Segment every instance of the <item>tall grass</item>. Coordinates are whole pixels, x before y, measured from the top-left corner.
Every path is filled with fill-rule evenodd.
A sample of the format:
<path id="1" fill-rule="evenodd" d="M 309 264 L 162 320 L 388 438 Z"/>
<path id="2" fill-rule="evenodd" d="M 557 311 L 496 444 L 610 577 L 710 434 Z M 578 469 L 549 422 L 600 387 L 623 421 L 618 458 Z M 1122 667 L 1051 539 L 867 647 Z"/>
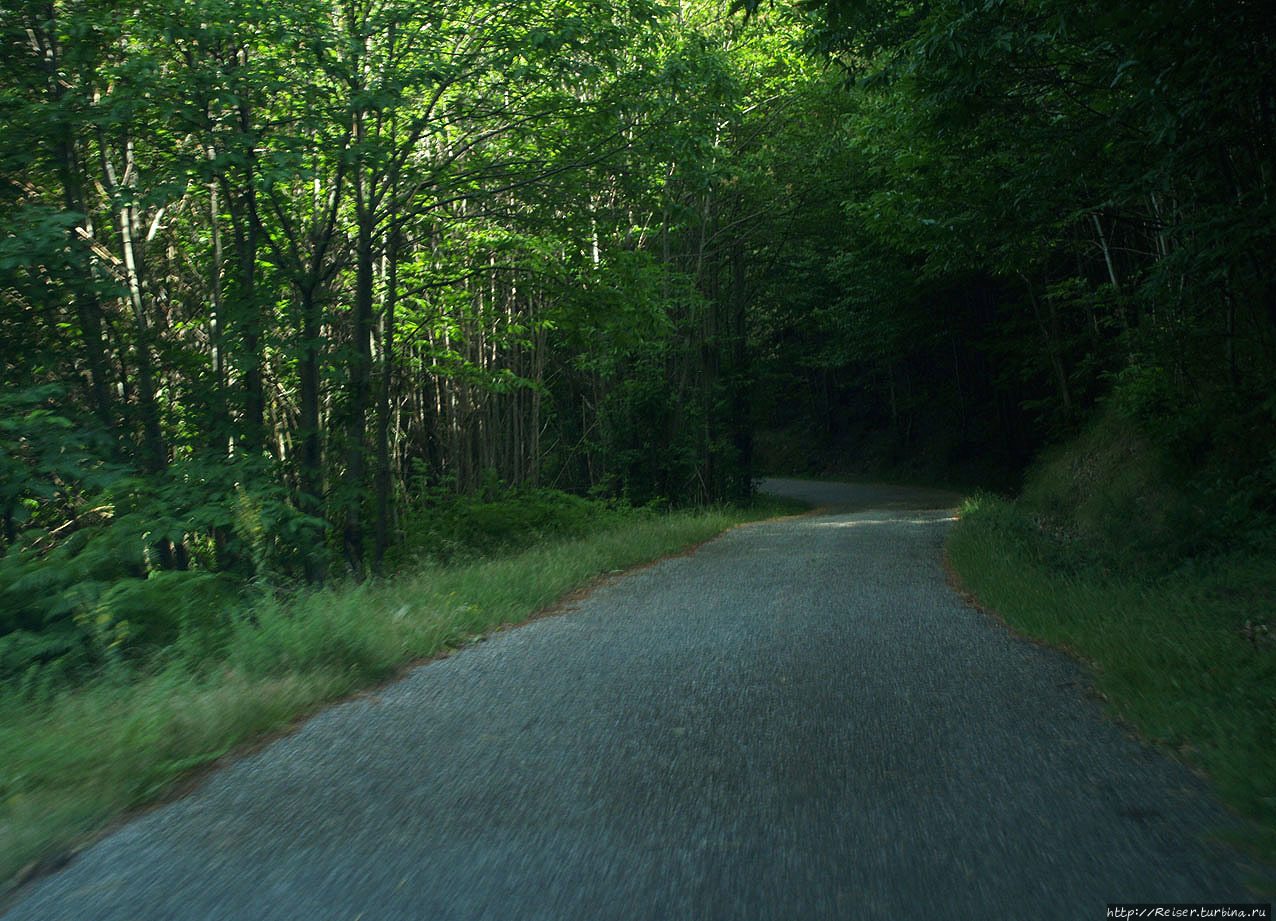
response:
<path id="1" fill-rule="evenodd" d="M 284 726 L 324 704 L 391 675 L 413 662 L 474 641 L 500 626 L 521 622 L 599 576 L 623 570 L 709 539 L 732 525 L 799 510 L 796 505 L 763 498 L 747 509 L 720 508 L 663 514 L 623 510 L 593 519 L 585 536 L 553 538 L 530 548 L 446 565 L 437 562 L 406 565 L 393 578 L 303 593 L 286 600 L 268 599 L 236 612 L 227 631 L 182 636 L 174 647 L 160 651 L 149 667 L 111 674 L 38 701 L 8 690 L 0 701 L 0 880 L 16 880 L 58 859 L 123 813 L 166 796 L 178 781 L 244 743 Z"/>
<path id="2" fill-rule="evenodd" d="M 1135 727 L 1144 738 L 1172 752 L 1209 776 L 1224 802 L 1256 824 L 1243 843 L 1276 866 L 1276 558 L 1253 550 L 1184 558 L 1174 567 L 1159 570 L 1109 565 L 1104 557 L 1093 559 L 1069 546 L 1076 538 L 1047 529 L 1021 506 L 985 495 L 967 502 L 948 542 L 949 559 L 964 588 L 998 613 L 1017 632 L 1071 651 L 1091 666 L 1097 687 L 1112 712 Z"/>

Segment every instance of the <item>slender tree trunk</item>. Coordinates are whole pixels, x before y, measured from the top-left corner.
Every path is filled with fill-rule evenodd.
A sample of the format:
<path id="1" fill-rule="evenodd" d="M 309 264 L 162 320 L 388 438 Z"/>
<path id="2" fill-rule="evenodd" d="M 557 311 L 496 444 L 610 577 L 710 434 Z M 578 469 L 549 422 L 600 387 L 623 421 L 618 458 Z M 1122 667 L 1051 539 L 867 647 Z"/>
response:
<path id="1" fill-rule="evenodd" d="M 1118 299 L 1119 318 L 1124 335 L 1128 359 L 1133 362 L 1133 343 L 1131 339 L 1131 324 L 1125 301 L 1122 294 L 1122 290 L 1112 257 L 1107 235 L 1097 212 L 1091 212 L 1091 218 L 1104 261 L 1110 283 Z M 1038 308 L 1034 295 L 1034 309 Z"/>
<path id="2" fill-rule="evenodd" d="M 381 574 L 383 560 L 389 545 L 390 497 L 392 490 L 390 438 L 391 402 L 394 388 L 395 334 L 399 233 L 397 225 L 391 229 L 387 255 L 386 280 L 386 298 L 382 316 L 381 350 L 381 389 L 379 395 L 376 440 L 376 501 L 374 571 Z"/>
<path id="3" fill-rule="evenodd" d="M 83 345 L 85 364 L 88 372 L 87 391 L 90 406 L 105 427 L 113 427 L 115 421 L 107 375 L 108 361 L 104 339 L 102 304 L 92 286 L 94 258 L 85 242 L 92 237 L 92 220 L 84 192 L 86 181 L 75 138 L 68 118 L 60 117 L 54 119 L 52 139 L 56 172 L 61 185 L 63 206 L 71 214 L 79 216 L 80 224 L 67 230 L 67 250 L 82 282 L 75 286 L 72 298 Z M 60 113 L 65 101 L 66 90 L 61 72 L 62 65 L 57 26 L 58 9 L 49 2 L 40 13 L 45 27 L 27 32 L 32 51 L 39 60 L 44 73 L 48 100 L 53 112 Z"/>
<path id="4" fill-rule="evenodd" d="M 298 506 L 303 513 L 318 518 L 323 518 L 323 482 L 320 410 L 319 364 L 321 325 L 320 311 L 312 281 L 297 289 L 302 320 L 302 340 L 299 361 L 299 418 L 297 427 L 301 445 L 298 467 Z M 324 574 L 322 543 L 317 547 L 302 548 L 306 580 L 314 583 L 321 581 Z"/>
<path id="5" fill-rule="evenodd" d="M 371 391 L 371 337 L 373 317 L 373 287 L 374 255 L 373 226 L 375 215 L 368 201 L 368 194 L 361 168 L 355 171 L 354 187 L 357 213 L 356 268 L 353 325 L 354 352 L 350 365 L 350 410 L 345 478 L 345 517 L 343 541 L 347 563 L 357 578 L 363 574 L 363 536 L 362 507 L 365 491 L 365 453 L 366 421 Z"/>
<path id="6" fill-rule="evenodd" d="M 222 297 L 223 275 L 223 252 L 221 231 L 218 186 L 215 181 L 209 184 L 209 222 L 212 246 L 208 287 L 210 307 L 209 332 L 212 382 L 208 409 L 210 418 L 208 436 L 213 451 L 229 456 L 232 442 L 231 430 L 228 424 L 227 377 L 227 365 L 224 340 L 225 310 Z M 216 156 L 211 146 L 206 152 L 210 161 Z"/>
<path id="7" fill-rule="evenodd" d="M 168 466 L 167 448 L 162 432 L 151 346 L 152 333 L 146 310 L 143 279 L 144 262 L 138 237 L 140 229 L 135 208 L 130 204 L 121 208 L 117 214 L 128 301 L 132 311 L 136 329 L 134 354 L 137 367 L 137 396 L 143 436 L 142 455 L 144 469 L 151 474 L 161 474 Z M 162 569 L 186 569 L 187 557 L 181 543 L 165 538 L 153 545 Z M 105 142 L 102 138 L 99 143 L 103 169 L 109 193 L 120 191 L 121 184 Z M 134 175 L 136 171 L 132 138 L 126 138 L 124 145 L 125 177 Z"/>
<path id="8" fill-rule="evenodd" d="M 239 399 L 242 403 L 242 417 L 239 428 L 239 437 L 245 452 L 250 455 L 259 454 L 266 446 L 265 416 L 266 411 L 260 339 L 262 326 L 260 307 L 257 301 L 257 268 L 258 252 L 262 236 L 256 217 L 255 178 L 251 170 L 246 170 L 243 184 L 239 190 L 224 189 L 227 208 L 230 214 L 235 252 L 233 294 L 228 305 L 231 321 L 239 339 L 231 352 L 231 359 L 238 367 L 242 376 Z"/>
<path id="9" fill-rule="evenodd" d="M 242 338 L 242 348 L 238 349 L 238 360 L 243 376 L 244 417 L 242 423 L 242 435 L 249 453 L 259 454 L 266 445 L 265 417 L 266 409 L 261 338 L 262 330 L 261 306 L 258 302 L 257 285 L 258 252 L 264 233 L 260 220 L 257 194 L 258 172 L 253 139 L 257 133 L 253 107 L 245 97 L 240 99 L 237 114 L 237 128 L 242 148 L 243 164 L 239 195 L 227 194 L 227 203 L 234 223 L 237 204 L 240 216 L 236 238 L 237 260 L 237 293 L 235 309 Z M 236 55 L 240 67 L 248 64 L 248 50 L 240 49 Z"/>
<path id="10" fill-rule="evenodd" d="M 138 374 L 138 399 L 143 431 L 143 456 L 145 469 L 153 473 L 160 472 L 167 467 L 167 451 L 161 430 L 151 346 L 151 330 L 145 307 L 141 274 L 143 267 L 137 235 L 135 207 L 125 204 L 116 215 L 119 224 L 122 259 L 125 271 L 127 298 L 132 311 L 136 328 L 135 358 Z M 114 193 L 120 189 L 119 179 L 103 139 L 100 146 L 103 170 L 108 183 L 108 191 Z M 125 175 L 134 172 L 133 142 L 128 138 L 125 142 Z"/>
<path id="11" fill-rule="evenodd" d="M 731 439 L 735 455 L 729 494 L 734 499 L 747 499 L 752 493 L 752 471 L 753 437 L 751 413 L 751 377 L 747 341 L 747 309 L 748 305 L 747 262 L 743 242 L 735 240 L 731 249 L 731 296 L 729 362 L 728 375 Z"/>
<path id="12" fill-rule="evenodd" d="M 108 389 L 106 349 L 103 338 L 103 310 L 100 300 L 91 287 L 94 274 L 93 258 L 80 234 L 91 236 L 91 222 L 83 192 L 84 182 L 76 147 L 69 128 L 64 125 L 59 128 L 58 165 L 63 192 L 63 202 L 67 211 L 81 216 L 81 226 L 67 230 L 68 250 L 81 272 L 81 283 L 75 287 L 73 300 L 84 347 L 85 362 L 88 370 L 88 391 L 93 411 L 106 427 L 113 426 L 115 420 Z"/>

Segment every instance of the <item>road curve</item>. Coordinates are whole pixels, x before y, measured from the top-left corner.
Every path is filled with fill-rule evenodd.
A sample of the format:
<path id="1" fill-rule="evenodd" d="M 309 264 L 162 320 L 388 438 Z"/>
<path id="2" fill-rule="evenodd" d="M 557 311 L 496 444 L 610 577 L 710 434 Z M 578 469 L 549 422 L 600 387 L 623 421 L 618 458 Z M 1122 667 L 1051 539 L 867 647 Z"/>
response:
<path id="1" fill-rule="evenodd" d="M 1100 919 L 1108 902 L 1250 901 L 1233 853 L 1205 843 L 1204 836 L 1230 822 L 1200 781 L 1102 717 L 1076 664 L 1017 639 L 950 591 L 940 565 L 951 496 L 898 488 L 768 481 L 767 488 L 824 506 L 818 514 L 737 528 L 692 553 L 637 571 L 599 589 L 564 616 L 537 621 L 414 671 L 404 680 L 316 715 L 301 730 L 213 775 L 195 794 L 140 817 L 86 851 L 64 870 L 27 887 L 4 918 L 110 921 L 491 919 L 712 921 L 929 918 Z"/>

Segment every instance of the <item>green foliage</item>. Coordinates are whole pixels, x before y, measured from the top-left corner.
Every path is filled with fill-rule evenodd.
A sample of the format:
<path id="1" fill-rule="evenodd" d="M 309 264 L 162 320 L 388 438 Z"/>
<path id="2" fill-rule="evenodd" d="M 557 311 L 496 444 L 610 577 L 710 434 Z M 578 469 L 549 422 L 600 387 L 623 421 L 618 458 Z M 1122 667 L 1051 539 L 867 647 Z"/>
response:
<path id="1" fill-rule="evenodd" d="M 504 482 L 679 504 L 747 493 L 750 362 L 742 347 L 753 251 L 777 235 L 778 220 L 754 231 L 795 151 L 768 143 L 770 128 L 801 121 L 786 111 L 789 84 L 816 80 L 818 68 L 796 52 L 797 18 L 779 13 L 743 24 L 711 3 L 671 8 L 641 0 L 583 3 L 293 4 L 268 8 L 256 0 L 198 0 L 182 15 L 154 1 L 128 10 L 58 1 L 41 7 L 20 3 L 1 26 L 5 173 L 0 212 L 11 233 L 0 245 L 0 444 L 1 550 L 51 574 L 23 617 L 82 641 L 90 656 L 135 658 L 166 635 L 140 596 L 185 577 L 165 575 L 149 590 L 139 584 L 157 573 L 223 574 L 262 591 L 380 568 L 387 558 L 490 551 L 509 542 L 502 532 L 565 532 L 574 511 L 468 510 L 463 500 L 418 504 L 413 471 L 466 497 L 481 493 L 488 469 Z M 103 547 L 125 554 L 72 593 L 67 579 Z M 12 639 L 15 658 L 49 665 L 60 646 Z"/>
<path id="2" fill-rule="evenodd" d="M 746 3 L 748 18 L 710 2 L 445 0 L 432 4 L 198 0 L 182 11 L 148 0 L 127 9 L 59 0 L 14 5 L 0 25 L 0 172 L 0 329 L 0 681 L 36 699 L 107 669 L 116 681 L 157 662 L 235 661 L 264 676 L 282 659 L 320 670 L 345 659 L 374 674 L 390 646 L 361 631 L 355 605 L 314 633 L 278 597 L 340 577 L 403 568 L 413 559 L 470 560 L 587 531 L 627 512 L 538 487 L 662 508 L 749 494 L 759 424 L 765 462 L 952 480 L 1009 482 L 1045 439 L 1083 438 L 1042 461 L 1026 499 L 1055 536 L 1051 561 L 1129 570 L 1207 555 L 1242 534 L 1251 547 L 1276 545 L 1276 300 L 1267 268 L 1276 226 L 1270 171 L 1272 22 L 1258 2 L 1221 7 L 1156 0 L 1135 14 L 1102 3 L 816 0 L 795 8 Z M 487 615 L 461 607 L 447 613 L 447 636 Z M 798 50 L 804 42 L 842 65 L 840 71 Z"/>
<path id="3" fill-rule="evenodd" d="M 97 598 L 90 615 L 100 623 L 104 621 L 110 625 L 112 632 L 131 642 L 143 643 L 152 648 L 173 645 L 180 637 L 189 643 L 192 639 L 224 632 L 229 626 L 228 610 L 235 605 L 237 584 L 233 577 L 206 572 L 154 571 L 144 579 L 117 581 Z"/>
<path id="4" fill-rule="evenodd" d="M 91 668 L 119 664 L 196 635 L 215 633 L 227 626 L 223 609 L 235 599 L 239 581 L 230 576 L 202 571 L 146 571 L 144 564 L 145 543 L 136 537 L 137 519 L 125 518 L 93 532 L 81 531 L 43 555 L 31 548 L 8 553 L 0 562 L 0 683 L 18 682 L 32 688 L 42 688 L 51 680 L 66 682 L 88 678 Z"/>
<path id="5" fill-rule="evenodd" d="M 69 418 L 65 408 L 66 386 L 54 383 L 13 391 L 0 391 L 0 513 L 4 519 L 4 544 L 13 543 L 19 530 L 30 523 L 50 527 L 62 524 L 49 516 L 87 491 L 96 491 L 119 480 L 123 468 L 106 460 L 111 446 L 104 433 L 90 423 Z"/>
<path id="6" fill-rule="evenodd" d="M 445 563 L 524 549 L 546 540 L 578 538 L 613 515 L 614 508 L 599 501 L 590 501 L 553 489 L 507 489 L 490 477 L 484 490 L 475 496 L 459 495 L 446 488 L 425 488 L 422 504 L 404 521 L 405 539 L 387 561 L 396 568 L 418 558 Z"/>
<path id="7" fill-rule="evenodd" d="M 1177 482 L 1165 451 L 1147 440 L 1130 418 L 1112 409 L 1100 415 L 1078 438 L 1044 454 L 1026 478 L 1022 502 L 1064 539 L 1073 541 L 1088 555 L 1104 553 L 1115 566 L 1121 560 L 1140 566 L 1169 563 L 1187 553 L 1200 552 L 1205 515 L 1183 484 Z"/>
<path id="8" fill-rule="evenodd" d="M 385 630 L 383 625 L 369 619 L 369 610 L 382 611 L 376 592 L 364 587 L 344 587 L 306 592 L 298 599 L 263 598 L 236 616 L 218 662 L 255 679 L 329 671 L 345 673 L 349 686 L 382 678 L 400 662 L 403 650 Z"/>
<path id="9" fill-rule="evenodd" d="M 41 493 L 49 498 L 36 508 L 45 518 L 30 522 L 0 559 L 0 683 L 16 683 L 33 690 L 87 679 L 96 669 L 143 662 L 158 650 L 182 642 L 189 648 L 214 646 L 229 625 L 221 609 L 233 604 L 248 582 L 264 587 L 283 584 L 298 571 L 298 549 L 313 541 L 322 524 L 296 511 L 286 490 L 271 486 L 260 464 L 186 461 L 171 465 L 163 475 L 142 476 L 96 458 L 85 449 L 86 440 L 59 418 L 37 410 L 21 417 L 21 428 L 10 422 L 6 430 L 13 436 L 10 464 L 28 473 L 9 482 L 20 501 Z M 182 568 L 163 568 L 162 552 L 184 559 Z M 54 527 L 53 512 L 72 516 Z M 255 486 L 240 485 L 240 478 L 257 481 Z"/>
<path id="10" fill-rule="evenodd" d="M 1044 453 L 1027 475 L 1020 503 L 1059 534 L 1070 537 L 1084 556 L 1123 569 L 1173 568 L 1178 562 L 1233 549 L 1267 550 L 1276 538 L 1276 481 L 1272 473 L 1269 410 L 1260 404 L 1247 412 L 1237 412 L 1229 394 L 1186 396 L 1163 367 L 1133 364 L 1115 377 L 1111 394 L 1095 417 L 1076 437 Z"/>
<path id="11" fill-rule="evenodd" d="M 599 411 L 598 454 L 613 479 L 608 484 L 624 501 L 640 506 L 662 497 L 704 497 L 703 484 L 696 484 L 703 458 L 701 439 L 705 409 L 693 394 L 679 395 L 673 382 L 664 377 L 665 349 L 655 348 L 636 354 L 622 366 Z"/>

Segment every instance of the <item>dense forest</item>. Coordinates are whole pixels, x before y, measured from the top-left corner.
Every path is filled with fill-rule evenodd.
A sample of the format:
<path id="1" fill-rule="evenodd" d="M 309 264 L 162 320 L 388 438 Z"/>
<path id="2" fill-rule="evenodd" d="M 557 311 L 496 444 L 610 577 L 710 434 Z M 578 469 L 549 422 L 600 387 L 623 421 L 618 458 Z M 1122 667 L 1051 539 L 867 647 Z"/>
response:
<path id="1" fill-rule="evenodd" d="M 162 641 L 182 603 L 239 585 L 284 586 L 381 573 L 455 497 L 575 493 L 646 506 L 746 498 L 757 473 L 830 469 L 1011 486 L 1037 451 L 1104 416 L 1148 445 L 1177 486 L 1174 529 L 1200 543 L 1276 535 L 1276 277 L 1273 273 L 1276 11 L 1267 2 L 1172 0 L 1133 5 L 1055 0 L 817 0 L 729 5 L 711 0 L 446 0 L 420 5 L 384 0 L 9 1 L 0 6 L 0 208 L 6 233 L 0 245 L 0 672 L 12 677 L 80 649 Z"/>

